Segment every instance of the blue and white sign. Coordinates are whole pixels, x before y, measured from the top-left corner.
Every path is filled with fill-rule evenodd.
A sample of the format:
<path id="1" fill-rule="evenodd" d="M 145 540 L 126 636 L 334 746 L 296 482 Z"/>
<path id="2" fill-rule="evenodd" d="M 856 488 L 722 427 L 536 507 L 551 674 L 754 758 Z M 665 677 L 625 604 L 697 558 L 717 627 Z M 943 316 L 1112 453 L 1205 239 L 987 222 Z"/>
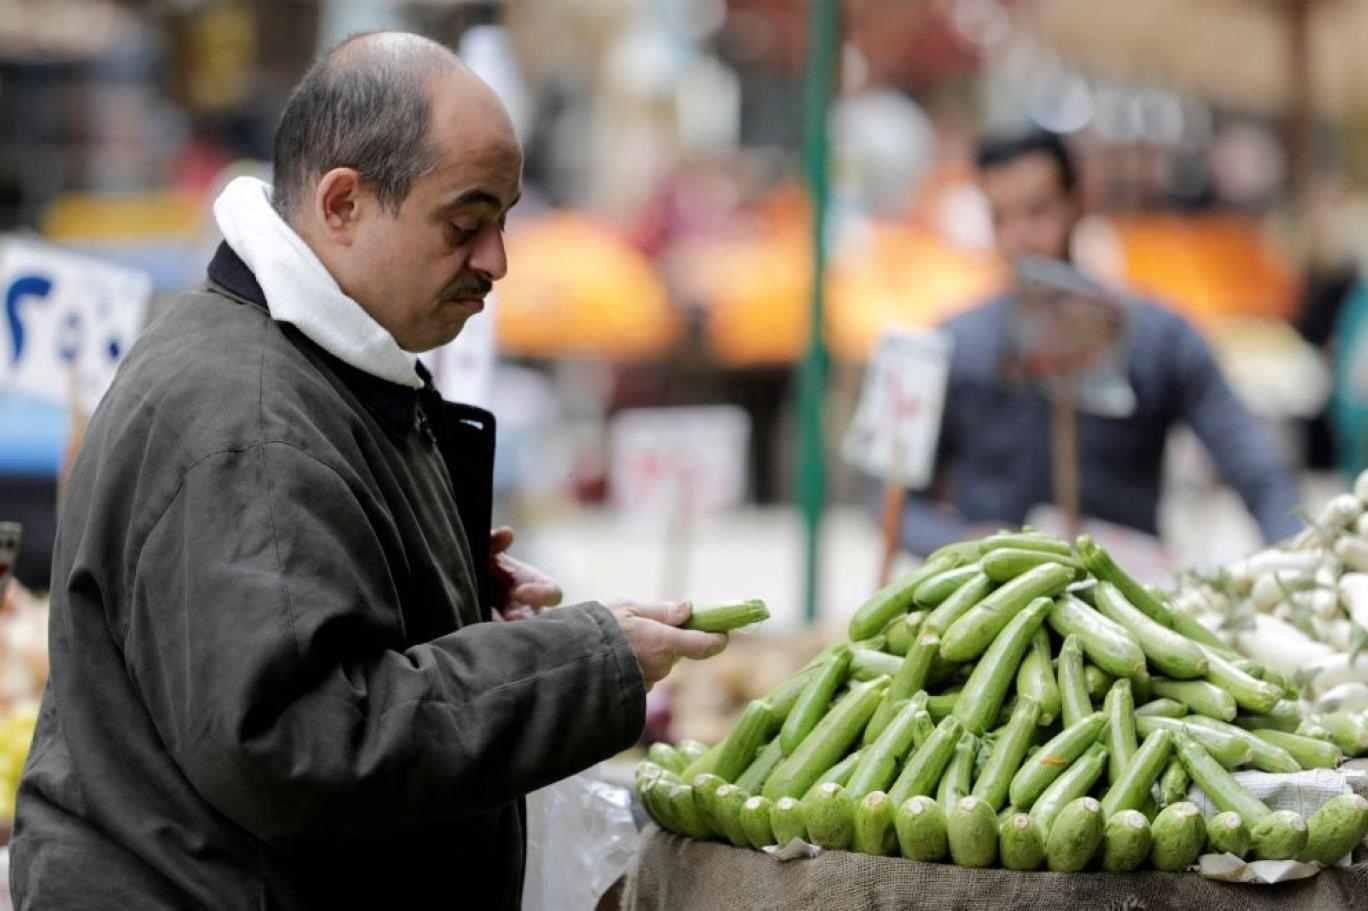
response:
<path id="1" fill-rule="evenodd" d="M 91 413 L 111 382 L 117 366 L 144 324 L 152 288 L 150 276 L 143 272 L 116 266 L 31 239 L 0 239 L 0 301 L 3 305 L 3 323 L 0 327 L 0 394 L 18 394 L 65 407 L 76 406 L 86 414 Z"/>

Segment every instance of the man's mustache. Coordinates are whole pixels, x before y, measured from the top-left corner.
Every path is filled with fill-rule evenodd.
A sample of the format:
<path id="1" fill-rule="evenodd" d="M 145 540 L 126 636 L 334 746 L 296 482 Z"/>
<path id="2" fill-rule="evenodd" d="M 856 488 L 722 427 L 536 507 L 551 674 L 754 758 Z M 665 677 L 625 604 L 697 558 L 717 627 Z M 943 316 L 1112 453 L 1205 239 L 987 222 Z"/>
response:
<path id="1" fill-rule="evenodd" d="M 443 298 L 455 300 L 487 296 L 492 289 L 493 282 L 489 279 L 479 275 L 473 275 L 457 280 L 444 291 Z"/>

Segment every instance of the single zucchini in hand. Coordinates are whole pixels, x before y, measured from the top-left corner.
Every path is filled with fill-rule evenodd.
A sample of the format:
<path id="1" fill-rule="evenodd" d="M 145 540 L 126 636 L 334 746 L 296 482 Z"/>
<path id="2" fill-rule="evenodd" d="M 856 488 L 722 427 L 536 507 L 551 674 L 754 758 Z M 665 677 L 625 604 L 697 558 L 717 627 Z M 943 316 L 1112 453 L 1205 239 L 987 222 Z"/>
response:
<path id="1" fill-rule="evenodd" d="M 769 619 L 770 614 L 766 604 L 760 598 L 742 601 L 694 605 L 689 619 L 683 626 L 688 629 L 713 633 L 725 633 Z"/>

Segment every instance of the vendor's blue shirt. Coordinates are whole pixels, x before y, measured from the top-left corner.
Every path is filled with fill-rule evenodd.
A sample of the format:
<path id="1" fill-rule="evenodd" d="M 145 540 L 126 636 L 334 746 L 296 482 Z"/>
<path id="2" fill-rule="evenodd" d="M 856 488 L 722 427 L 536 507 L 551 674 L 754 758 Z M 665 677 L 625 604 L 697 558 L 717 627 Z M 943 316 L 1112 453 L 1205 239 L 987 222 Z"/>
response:
<path id="1" fill-rule="evenodd" d="M 1180 422 L 1190 425 L 1210 453 L 1223 478 L 1238 492 L 1268 540 L 1278 540 L 1297 531 L 1295 480 L 1281 459 L 1271 434 L 1235 397 L 1202 337 L 1184 318 L 1155 304 L 1139 301 L 1131 311 L 1127 374 L 1137 402 L 1133 415 L 1120 419 L 1080 413 L 1078 424 L 1081 513 L 1155 535 L 1164 447 L 1169 431 Z M 1053 502 L 1050 403 L 1037 387 L 1004 380 L 1000 366 L 1008 349 L 1009 298 L 997 298 L 950 320 L 942 327 L 953 336 L 954 346 L 937 461 L 937 498 L 909 496 L 903 526 L 905 546 L 921 555 L 967 535 L 971 525 L 986 522 L 1020 525 L 1034 505 Z"/>

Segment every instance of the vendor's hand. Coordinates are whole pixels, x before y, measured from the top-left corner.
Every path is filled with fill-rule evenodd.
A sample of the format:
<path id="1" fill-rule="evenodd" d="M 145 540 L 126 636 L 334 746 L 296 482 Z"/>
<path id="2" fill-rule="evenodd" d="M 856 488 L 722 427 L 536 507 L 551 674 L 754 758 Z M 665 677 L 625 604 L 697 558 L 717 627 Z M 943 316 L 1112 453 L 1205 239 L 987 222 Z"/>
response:
<path id="1" fill-rule="evenodd" d="M 511 556 L 507 552 L 514 540 L 514 531 L 507 527 L 500 527 L 491 533 L 490 568 L 496 587 L 496 611 L 503 620 L 519 620 L 535 616 L 541 609 L 558 606 L 563 598 L 561 588 L 549 576 L 532 566 Z"/>
<path id="2" fill-rule="evenodd" d="M 710 633 L 677 628 L 691 617 L 692 606 L 687 602 L 649 604 L 623 603 L 610 607 L 628 640 L 629 645 L 636 656 L 648 691 L 658 682 L 666 677 L 679 658 L 704 659 L 718 654 L 726 647 L 728 640 L 726 634 Z"/>

